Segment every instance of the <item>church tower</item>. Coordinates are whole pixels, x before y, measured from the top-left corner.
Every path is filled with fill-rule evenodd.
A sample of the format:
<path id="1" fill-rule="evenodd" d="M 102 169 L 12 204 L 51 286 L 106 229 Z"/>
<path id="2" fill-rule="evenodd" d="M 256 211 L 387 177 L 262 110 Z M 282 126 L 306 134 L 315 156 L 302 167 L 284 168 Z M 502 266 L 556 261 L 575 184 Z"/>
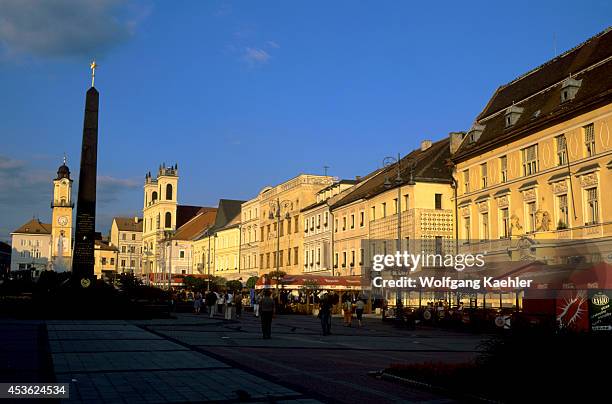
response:
<path id="1" fill-rule="evenodd" d="M 165 236 L 166 232 L 171 232 L 176 231 L 178 198 L 177 199 L 178 187 L 178 164 L 168 167 L 164 164 L 161 164 L 156 176 L 152 176 L 150 172 L 145 175 L 144 194 L 143 219 L 143 270 L 145 274 L 154 274 L 163 270 L 158 266 L 159 256 L 158 244 Z"/>
<path id="2" fill-rule="evenodd" d="M 70 177 L 70 172 L 65 157 L 63 163 L 58 169 L 57 176 L 53 181 L 54 186 L 53 191 L 53 199 L 51 204 L 52 212 L 52 262 L 57 262 L 56 258 L 63 260 L 63 264 L 69 269 L 71 265 L 72 249 L 73 213 L 74 204 L 72 200 L 72 184 L 73 180 Z"/>

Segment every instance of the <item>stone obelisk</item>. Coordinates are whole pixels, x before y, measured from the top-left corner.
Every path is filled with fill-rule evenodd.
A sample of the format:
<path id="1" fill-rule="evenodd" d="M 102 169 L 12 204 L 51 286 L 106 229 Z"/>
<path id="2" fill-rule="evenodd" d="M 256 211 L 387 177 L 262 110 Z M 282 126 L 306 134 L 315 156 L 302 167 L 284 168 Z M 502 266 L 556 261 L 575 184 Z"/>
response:
<path id="1" fill-rule="evenodd" d="M 96 66 L 95 61 L 91 63 L 92 75 L 92 84 L 86 95 L 83 134 L 79 177 L 77 206 L 72 271 L 73 282 L 81 287 L 88 288 L 95 279 L 94 272 L 94 250 L 96 203 L 97 156 L 98 134 L 98 118 L 99 94 L 94 86 L 95 70 Z"/>

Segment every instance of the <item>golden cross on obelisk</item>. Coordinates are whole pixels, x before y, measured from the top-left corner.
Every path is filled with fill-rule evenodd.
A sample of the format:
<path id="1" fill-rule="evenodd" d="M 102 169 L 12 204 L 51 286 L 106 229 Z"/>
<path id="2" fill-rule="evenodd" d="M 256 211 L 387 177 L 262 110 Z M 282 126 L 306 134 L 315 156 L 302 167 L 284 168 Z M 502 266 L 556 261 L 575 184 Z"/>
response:
<path id="1" fill-rule="evenodd" d="M 95 61 L 96 60 L 93 60 L 90 65 L 90 67 L 92 71 L 92 78 L 91 87 L 94 87 L 95 75 L 95 70 L 98 66 Z"/>

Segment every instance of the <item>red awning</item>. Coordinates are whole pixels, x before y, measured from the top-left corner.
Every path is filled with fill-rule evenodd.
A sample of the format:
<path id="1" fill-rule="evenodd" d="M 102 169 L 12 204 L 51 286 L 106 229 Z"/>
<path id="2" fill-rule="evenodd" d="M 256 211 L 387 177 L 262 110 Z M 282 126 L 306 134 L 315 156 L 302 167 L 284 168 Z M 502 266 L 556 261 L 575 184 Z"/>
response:
<path id="1" fill-rule="evenodd" d="M 338 276 L 300 275 L 286 275 L 281 280 L 278 286 L 287 289 L 299 289 L 309 285 L 316 285 L 318 289 L 322 289 L 327 290 L 331 289 L 338 290 L 363 290 L 371 288 L 369 284 L 362 285 L 362 278 L 359 276 Z M 274 279 L 269 279 L 265 276 L 260 276 L 256 284 L 256 289 L 277 288 L 277 281 Z"/>

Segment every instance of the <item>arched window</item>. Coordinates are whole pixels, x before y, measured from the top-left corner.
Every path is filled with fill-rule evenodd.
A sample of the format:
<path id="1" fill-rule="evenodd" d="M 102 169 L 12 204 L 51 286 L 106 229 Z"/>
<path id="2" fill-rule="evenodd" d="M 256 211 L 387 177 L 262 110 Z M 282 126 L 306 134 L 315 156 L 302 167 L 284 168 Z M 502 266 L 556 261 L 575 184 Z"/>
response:
<path id="1" fill-rule="evenodd" d="M 155 202 L 157 200 L 158 196 L 157 192 L 155 191 L 153 191 L 152 196 L 152 202 Z"/>
<path id="2" fill-rule="evenodd" d="M 172 186 L 171 184 L 167 184 L 166 189 L 166 200 L 172 200 L 172 195 L 173 191 Z"/>
<path id="3" fill-rule="evenodd" d="M 171 228 L 171 214 L 170 212 L 166 212 L 165 217 L 165 228 Z"/>

